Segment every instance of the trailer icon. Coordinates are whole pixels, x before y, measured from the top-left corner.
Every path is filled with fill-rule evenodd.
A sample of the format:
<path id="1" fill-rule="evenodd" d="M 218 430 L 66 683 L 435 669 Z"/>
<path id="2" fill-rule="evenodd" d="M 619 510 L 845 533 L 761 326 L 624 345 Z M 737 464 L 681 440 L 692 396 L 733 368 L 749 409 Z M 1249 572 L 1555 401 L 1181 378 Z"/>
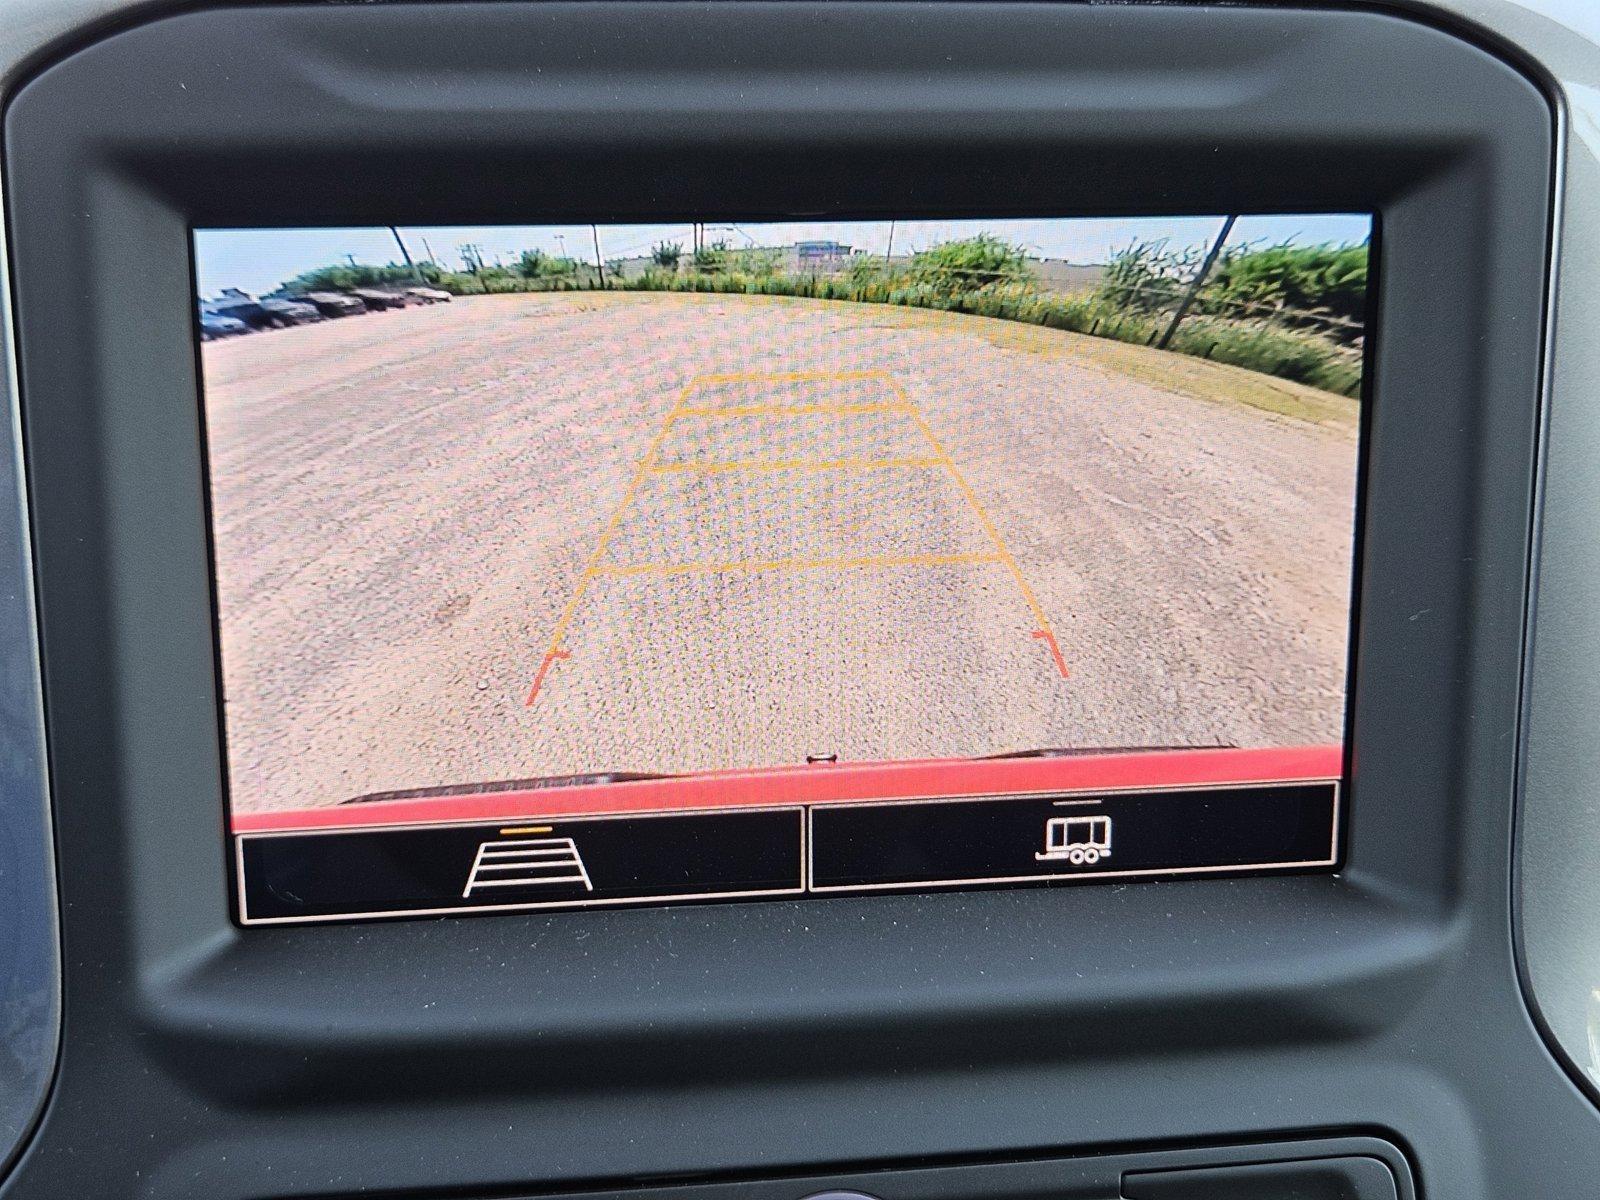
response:
<path id="1" fill-rule="evenodd" d="M 1034 855 L 1037 861 L 1066 861 L 1073 866 L 1094 865 L 1102 858 L 1110 858 L 1112 851 L 1112 822 L 1109 816 L 1073 816 L 1048 818 L 1045 830 L 1045 850 Z"/>

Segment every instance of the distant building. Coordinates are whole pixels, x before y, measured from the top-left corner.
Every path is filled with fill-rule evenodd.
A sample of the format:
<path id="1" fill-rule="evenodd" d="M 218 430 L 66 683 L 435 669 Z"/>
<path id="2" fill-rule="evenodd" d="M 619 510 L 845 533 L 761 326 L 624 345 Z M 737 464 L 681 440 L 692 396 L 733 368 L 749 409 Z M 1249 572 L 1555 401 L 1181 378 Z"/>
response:
<path id="1" fill-rule="evenodd" d="M 800 264 L 807 265 L 833 263 L 850 256 L 851 246 L 830 240 L 818 240 L 814 241 L 798 241 L 795 245 L 796 256 Z"/>

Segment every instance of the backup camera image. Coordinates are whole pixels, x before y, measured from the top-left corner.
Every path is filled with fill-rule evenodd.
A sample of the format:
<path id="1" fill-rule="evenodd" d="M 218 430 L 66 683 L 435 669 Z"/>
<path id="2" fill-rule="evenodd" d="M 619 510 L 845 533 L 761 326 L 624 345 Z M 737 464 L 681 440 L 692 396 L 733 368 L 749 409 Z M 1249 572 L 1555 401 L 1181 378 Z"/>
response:
<path id="1" fill-rule="evenodd" d="M 1333 863 L 1345 712 L 1370 217 L 1318 215 L 196 231 L 195 252 L 229 791 L 246 921 L 698 899 Z"/>

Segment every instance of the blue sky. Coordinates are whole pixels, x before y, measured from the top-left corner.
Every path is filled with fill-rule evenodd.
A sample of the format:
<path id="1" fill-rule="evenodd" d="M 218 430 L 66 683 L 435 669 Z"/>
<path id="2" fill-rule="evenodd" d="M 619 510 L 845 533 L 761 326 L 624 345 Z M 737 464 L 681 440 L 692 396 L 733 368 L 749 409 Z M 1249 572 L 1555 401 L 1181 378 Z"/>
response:
<path id="1" fill-rule="evenodd" d="M 385 228 L 198 230 L 195 235 L 198 284 L 202 295 L 212 295 L 228 286 L 261 293 L 304 271 L 354 257 L 357 263 L 384 264 L 401 258 L 392 234 Z M 1166 240 L 1175 248 L 1207 243 L 1219 231 L 1222 217 L 1088 218 L 907 221 L 894 222 L 894 252 L 898 254 L 986 231 L 1026 247 L 1036 255 L 1082 263 L 1100 263 L 1132 240 Z M 480 244 L 486 261 L 514 262 L 526 248 L 593 259 L 595 226 L 527 226 L 399 227 L 413 258 L 432 258 L 450 269 L 460 269 L 462 244 Z M 888 248 L 890 222 L 811 221 L 786 223 L 709 223 L 707 240 L 725 240 L 731 246 L 786 245 L 798 240 L 833 239 L 880 254 Z M 1308 244 L 1365 242 L 1371 234 L 1368 215 L 1241 216 L 1229 241 Z M 682 224 L 598 225 L 603 259 L 640 256 L 661 240 L 691 244 L 691 226 Z"/>

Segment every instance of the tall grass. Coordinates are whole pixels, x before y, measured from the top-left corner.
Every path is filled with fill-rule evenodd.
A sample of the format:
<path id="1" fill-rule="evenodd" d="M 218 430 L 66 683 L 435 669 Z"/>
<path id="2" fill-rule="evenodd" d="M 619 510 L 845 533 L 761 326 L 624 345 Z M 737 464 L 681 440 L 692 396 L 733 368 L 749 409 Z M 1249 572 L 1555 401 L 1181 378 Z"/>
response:
<path id="1" fill-rule="evenodd" d="M 1163 243 L 1136 243 L 1115 255 L 1098 290 L 1081 296 L 1041 293 L 1023 251 L 996 238 L 982 236 L 932 247 L 893 268 L 877 257 L 858 256 L 839 275 L 781 271 L 775 251 L 732 251 L 719 244 L 686 255 L 678 245 L 657 246 L 652 264 L 630 279 L 613 268 L 606 278 L 607 290 L 780 296 L 891 305 L 988 317 L 1144 345 L 1154 344 L 1170 321 L 1172 303 L 1193 271 L 1192 252 L 1171 253 Z M 1365 247 L 1239 248 L 1230 250 L 1167 348 L 1349 396 L 1358 395 L 1361 378 L 1359 323 L 1346 316 L 1365 288 Z M 444 272 L 431 263 L 418 264 L 428 281 L 460 295 L 586 291 L 600 288 L 599 272 L 584 263 L 528 252 L 517 268 L 492 267 L 473 272 Z M 410 281 L 409 269 L 392 263 L 386 267 L 330 267 L 303 275 L 285 287 L 344 287 Z M 1289 308 L 1290 298 L 1310 308 Z"/>
<path id="2" fill-rule="evenodd" d="M 954 293 L 937 284 L 843 276 L 718 274 L 676 273 L 649 270 L 616 286 L 629 291 L 763 295 L 886 304 L 994 318 L 1145 345 L 1154 343 L 1170 319 L 1166 314 L 1143 312 L 1118 305 L 1100 295 L 1064 296 L 1041 294 L 1026 285 L 992 286 Z M 1253 370 L 1352 397 L 1360 392 L 1361 366 L 1359 356 L 1343 350 L 1318 335 L 1266 323 L 1241 323 L 1209 317 L 1193 317 L 1181 326 L 1167 349 Z"/>

